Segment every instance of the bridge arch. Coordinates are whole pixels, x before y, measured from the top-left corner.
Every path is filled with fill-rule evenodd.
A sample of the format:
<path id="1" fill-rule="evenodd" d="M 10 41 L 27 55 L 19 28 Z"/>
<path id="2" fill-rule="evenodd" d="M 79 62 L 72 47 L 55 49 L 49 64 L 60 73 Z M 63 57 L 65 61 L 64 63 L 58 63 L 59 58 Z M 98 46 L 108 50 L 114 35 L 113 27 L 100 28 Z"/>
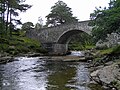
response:
<path id="1" fill-rule="evenodd" d="M 45 28 L 43 28 L 39 30 L 29 30 L 26 34 L 27 37 L 35 39 L 41 42 L 41 46 L 47 50 L 48 50 L 49 54 L 61 54 L 61 55 L 66 53 L 68 48 L 68 44 L 72 36 L 82 32 L 86 33 L 90 35 L 91 31 L 92 31 L 92 27 L 88 25 L 89 21 L 89 20 L 87 21 L 83 21 L 76 23 L 66 24 L 53 27 Z"/>
<path id="2" fill-rule="evenodd" d="M 87 32 L 82 31 L 84 30 L 74 29 L 70 29 L 72 30 L 68 30 L 62 33 L 59 37 L 57 41 L 57 43 L 62 44 L 68 44 L 72 36 L 76 35 L 80 33 L 85 33 Z M 87 33 L 87 34 L 88 34 L 89 33 Z"/>

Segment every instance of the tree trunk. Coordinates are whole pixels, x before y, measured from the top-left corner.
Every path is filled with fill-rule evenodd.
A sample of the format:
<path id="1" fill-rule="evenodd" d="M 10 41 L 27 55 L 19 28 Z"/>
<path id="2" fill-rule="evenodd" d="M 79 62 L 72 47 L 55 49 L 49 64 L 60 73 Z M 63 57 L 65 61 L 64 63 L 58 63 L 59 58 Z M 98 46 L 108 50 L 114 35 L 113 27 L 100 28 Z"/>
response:
<path id="1" fill-rule="evenodd" d="M 11 28 L 12 24 L 12 12 L 10 10 L 10 37 L 12 37 L 12 26 Z"/>
<path id="2" fill-rule="evenodd" d="M 8 27 L 9 19 L 9 12 L 10 12 L 9 8 L 10 8 L 8 3 L 7 13 L 7 17 L 6 26 L 6 33 L 8 31 Z"/>
<path id="3" fill-rule="evenodd" d="M 2 8 L 1 11 L 1 22 L 0 20 L 1 24 L 1 28 L 0 26 L 1 30 L 0 32 L 1 36 L 2 38 L 2 36 L 5 32 L 4 33 L 5 27 L 5 19 L 4 21 L 5 15 L 5 10 L 4 12 L 5 8 L 5 1 L 1 1 L 0 5 L 1 4 L 0 8 L 1 7 Z"/>
<path id="4" fill-rule="evenodd" d="M 5 24 L 5 11 L 4 11 L 3 16 L 3 29 L 5 34 L 8 32 L 5 32 L 5 27 L 6 29 Z M 5 10 L 6 10 L 5 1 L 5 0 L 2 2 L 4 3 L 3 6 L 4 10 Z"/>

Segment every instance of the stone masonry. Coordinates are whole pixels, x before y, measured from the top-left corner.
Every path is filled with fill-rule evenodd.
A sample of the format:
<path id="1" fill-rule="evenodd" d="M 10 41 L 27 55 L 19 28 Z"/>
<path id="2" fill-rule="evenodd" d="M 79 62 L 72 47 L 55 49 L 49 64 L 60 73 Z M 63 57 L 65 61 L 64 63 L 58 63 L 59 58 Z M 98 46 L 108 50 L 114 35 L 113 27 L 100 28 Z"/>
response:
<path id="1" fill-rule="evenodd" d="M 90 34 L 92 29 L 92 27 L 88 26 L 89 21 L 82 21 L 78 23 L 76 23 L 66 24 L 53 27 L 44 28 L 39 30 L 36 30 L 32 29 L 28 31 L 27 31 L 26 35 L 27 37 L 35 39 L 41 42 L 42 43 L 42 47 L 47 49 L 50 53 L 51 54 L 62 54 L 62 55 L 66 53 L 68 48 L 67 45 L 70 37 L 73 35 L 83 32 Z"/>

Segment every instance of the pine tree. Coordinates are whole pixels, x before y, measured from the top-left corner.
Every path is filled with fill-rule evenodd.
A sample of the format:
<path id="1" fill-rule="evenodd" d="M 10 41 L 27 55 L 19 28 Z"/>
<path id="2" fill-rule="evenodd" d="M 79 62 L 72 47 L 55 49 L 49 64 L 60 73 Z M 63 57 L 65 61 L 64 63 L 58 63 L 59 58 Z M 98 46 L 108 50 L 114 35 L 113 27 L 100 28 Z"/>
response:
<path id="1" fill-rule="evenodd" d="M 59 0 L 56 4 L 55 2 L 55 5 L 51 7 L 52 11 L 51 9 L 51 13 L 46 16 L 47 20 L 47 21 L 46 25 L 49 26 L 49 25 L 52 26 L 56 26 L 61 24 L 70 23 L 76 22 L 79 20 L 75 18 L 77 17 L 73 17 L 73 15 L 71 10 L 72 9 L 68 7 L 67 4 L 62 1 Z"/>
<path id="2" fill-rule="evenodd" d="M 26 1 L 24 0 L 0 0 L 0 23 L 1 29 L 0 33 L 4 34 L 2 33 L 7 34 L 8 32 L 8 28 L 9 30 L 9 34 L 12 35 L 11 32 L 12 34 L 12 28 L 13 30 L 12 26 L 16 26 L 12 23 L 14 22 L 18 24 L 20 23 L 20 20 L 15 19 L 14 17 L 19 16 L 18 9 L 20 12 L 24 12 L 32 6 L 27 4 L 21 4 Z"/>

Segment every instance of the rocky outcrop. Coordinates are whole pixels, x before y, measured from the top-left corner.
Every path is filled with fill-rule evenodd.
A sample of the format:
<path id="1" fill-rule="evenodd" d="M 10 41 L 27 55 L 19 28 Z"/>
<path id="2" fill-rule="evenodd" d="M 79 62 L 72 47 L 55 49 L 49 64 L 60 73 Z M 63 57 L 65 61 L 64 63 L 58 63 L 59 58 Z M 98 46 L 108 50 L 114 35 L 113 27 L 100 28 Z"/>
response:
<path id="1" fill-rule="evenodd" d="M 109 47 L 107 48 L 112 47 L 118 45 L 120 45 L 120 33 L 110 33 L 112 34 L 108 34 L 106 40 L 105 41 L 101 40 L 99 40 L 96 44 L 96 48 L 104 48 Z"/>
<path id="2" fill-rule="evenodd" d="M 93 80 L 99 84 L 102 84 L 100 85 L 105 86 L 111 88 L 117 88 L 114 90 L 120 90 L 120 86 L 118 85 L 120 82 L 120 63 L 119 65 L 120 61 L 118 64 L 118 62 L 104 67 L 103 66 L 96 70 L 91 73 L 90 75 L 92 79 Z"/>

